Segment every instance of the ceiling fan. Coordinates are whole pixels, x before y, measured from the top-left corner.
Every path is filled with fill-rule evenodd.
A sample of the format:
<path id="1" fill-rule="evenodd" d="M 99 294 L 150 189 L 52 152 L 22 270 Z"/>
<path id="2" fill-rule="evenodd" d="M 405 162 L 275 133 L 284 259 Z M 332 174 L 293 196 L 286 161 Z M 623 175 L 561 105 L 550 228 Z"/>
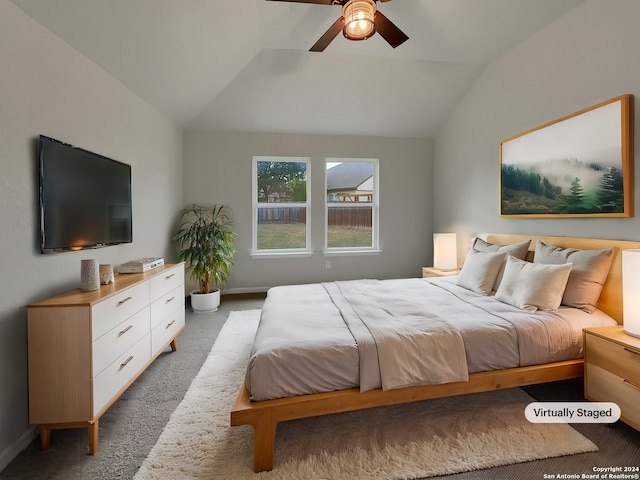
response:
<path id="1" fill-rule="evenodd" d="M 322 52 L 342 30 L 345 37 L 351 40 L 365 40 L 378 32 L 394 49 L 409 39 L 403 32 L 376 8 L 375 0 L 272 0 L 276 1 L 286 1 L 296 3 L 303 3 L 329 5 L 342 5 L 342 15 L 320 38 L 309 50 L 315 52 Z M 391 0 L 379 0 L 385 2 Z"/>

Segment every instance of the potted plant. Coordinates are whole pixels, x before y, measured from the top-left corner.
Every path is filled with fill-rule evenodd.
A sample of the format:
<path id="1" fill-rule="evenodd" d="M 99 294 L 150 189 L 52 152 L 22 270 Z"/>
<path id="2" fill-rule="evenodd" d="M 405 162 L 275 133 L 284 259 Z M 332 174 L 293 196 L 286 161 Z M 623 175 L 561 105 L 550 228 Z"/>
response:
<path id="1" fill-rule="evenodd" d="M 238 252 L 232 247 L 236 235 L 231 229 L 232 222 L 229 208 L 223 205 L 215 205 L 211 207 L 205 207 L 194 204 L 183 209 L 180 214 L 178 230 L 173 239 L 179 250 L 178 254 L 180 260 L 185 262 L 192 278 L 198 282 L 199 288 L 190 292 L 192 307 L 194 311 L 211 311 L 216 310 L 220 303 L 220 290 L 226 283 L 233 261 L 233 257 Z"/>

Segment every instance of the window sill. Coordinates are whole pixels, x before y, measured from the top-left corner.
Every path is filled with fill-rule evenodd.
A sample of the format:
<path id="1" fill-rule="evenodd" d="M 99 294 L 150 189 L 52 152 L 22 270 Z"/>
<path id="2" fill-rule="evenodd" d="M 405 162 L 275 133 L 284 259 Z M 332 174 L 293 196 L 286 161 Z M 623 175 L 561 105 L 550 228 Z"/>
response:
<path id="1" fill-rule="evenodd" d="M 311 257 L 314 253 L 311 251 L 287 252 L 279 251 L 277 252 L 253 252 L 249 255 L 253 258 L 260 259 L 276 259 L 302 257 Z"/>
<path id="2" fill-rule="evenodd" d="M 377 249 L 370 249 L 368 250 L 326 250 L 322 252 L 325 257 L 340 256 L 358 256 L 377 255 L 381 254 L 383 250 Z"/>

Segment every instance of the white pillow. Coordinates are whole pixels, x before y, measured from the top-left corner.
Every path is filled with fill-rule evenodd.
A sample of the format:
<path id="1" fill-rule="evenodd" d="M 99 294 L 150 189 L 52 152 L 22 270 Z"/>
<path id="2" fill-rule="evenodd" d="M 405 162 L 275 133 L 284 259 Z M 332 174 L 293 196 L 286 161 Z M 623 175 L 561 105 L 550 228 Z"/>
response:
<path id="1" fill-rule="evenodd" d="M 505 253 L 521 260 L 525 260 L 526 258 L 531 240 L 526 240 L 516 244 L 492 244 L 478 237 L 473 242 L 472 248 L 479 251 L 488 252 L 496 252 Z M 506 261 L 506 257 L 502 265 L 494 283 L 493 290 L 497 290 L 501 281 L 502 281 L 504 270 L 504 265 Z"/>
<path id="2" fill-rule="evenodd" d="M 506 261 L 503 277 L 495 296 L 496 299 L 514 306 L 533 312 L 537 310 L 550 311 L 558 311 L 568 280 L 572 265 L 568 263 L 559 265 L 537 264 L 520 260 L 509 255 Z"/>
<path id="3" fill-rule="evenodd" d="M 506 253 L 492 252 L 481 252 L 471 248 L 468 253 L 460 273 L 456 281 L 457 285 L 466 288 L 482 295 L 488 295 L 492 290 L 496 279 L 502 267 Z"/>

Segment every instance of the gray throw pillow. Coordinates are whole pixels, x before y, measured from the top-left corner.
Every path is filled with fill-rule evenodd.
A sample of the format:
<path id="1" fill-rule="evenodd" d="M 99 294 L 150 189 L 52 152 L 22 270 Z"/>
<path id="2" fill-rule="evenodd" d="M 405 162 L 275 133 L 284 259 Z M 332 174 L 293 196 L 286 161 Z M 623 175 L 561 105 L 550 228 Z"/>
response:
<path id="1" fill-rule="evenodd" d="M 598 300 L 610 269 L 613 257 L 613 248 L 598 250 L 581 250 L 573 248 L 564 248 L 551 245 L 538 241 L 535 248 L 534 263 L 547 264 L 562 264 L 571 262 L 573 265 L 561 304 L 581 309 L 589 313 L 595 311 Z"/>

